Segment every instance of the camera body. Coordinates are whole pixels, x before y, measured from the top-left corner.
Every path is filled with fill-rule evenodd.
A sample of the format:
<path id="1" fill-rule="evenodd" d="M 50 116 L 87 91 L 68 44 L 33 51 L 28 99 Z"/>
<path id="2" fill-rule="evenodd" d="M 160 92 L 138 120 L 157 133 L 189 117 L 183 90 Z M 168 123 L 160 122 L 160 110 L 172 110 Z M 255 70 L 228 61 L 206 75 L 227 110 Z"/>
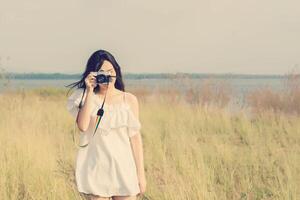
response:
<path id="1" fill-rule="evenodd" d="M 111 76 L 110 72 L 97 72 L 96 79 L 96 83 L 99 84 L 99 83 L 101 84 L 105 83 L 112 82 L 112 81 L 111 77 L 115 77 L 116 76 Z"/>

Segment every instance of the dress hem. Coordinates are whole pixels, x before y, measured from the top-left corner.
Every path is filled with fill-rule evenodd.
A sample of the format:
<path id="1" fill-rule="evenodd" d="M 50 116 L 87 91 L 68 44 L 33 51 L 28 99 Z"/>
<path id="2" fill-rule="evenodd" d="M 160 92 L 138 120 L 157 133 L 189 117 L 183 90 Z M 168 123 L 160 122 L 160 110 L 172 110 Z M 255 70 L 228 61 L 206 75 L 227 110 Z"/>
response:
<path id="1" fill-rule="evenodd" d="M 101 197 L 108 198 L 114 196 L 136 196 L 141 192 L 133 193 L 120 193 L 122 192 L 118 193 L 113 193 L 108 195 L 106 194 L 101 193 L 103 194 L 97 193 L 91 193 L 83 191 L 78 190 L 79 193 L 86 195 L 92 195 Z"/>

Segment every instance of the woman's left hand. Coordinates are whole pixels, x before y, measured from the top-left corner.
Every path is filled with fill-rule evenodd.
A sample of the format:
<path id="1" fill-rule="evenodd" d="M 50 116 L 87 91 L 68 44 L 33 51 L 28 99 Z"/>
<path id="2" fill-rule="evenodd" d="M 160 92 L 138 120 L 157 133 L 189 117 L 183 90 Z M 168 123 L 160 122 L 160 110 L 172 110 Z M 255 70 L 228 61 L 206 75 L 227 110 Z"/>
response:
<path id="1" fill-rule="evenodd" d="M 147 185 L 146 180 L 146 179 L 145 175 L 141 175 L 137 178 L 139 178 L 139 185 L 140 191 L 140 195 L 143 195 L 144 194 L 146 189 L 146 183 Z"/>

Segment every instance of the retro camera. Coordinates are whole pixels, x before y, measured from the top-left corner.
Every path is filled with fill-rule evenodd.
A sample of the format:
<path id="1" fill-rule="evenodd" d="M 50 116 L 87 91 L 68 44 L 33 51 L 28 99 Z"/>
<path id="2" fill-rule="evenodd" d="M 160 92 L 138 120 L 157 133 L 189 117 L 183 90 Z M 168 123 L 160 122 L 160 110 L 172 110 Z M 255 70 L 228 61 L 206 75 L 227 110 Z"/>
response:
<path id="1" fill-rule="evenodd" d="M 112 76 L 110 72 L 97 72 L 96 79 L 96 83 L 98 84 L 102 84 L 104 83 L 109 84 L 107 83 L 112 82 L 112 78 L 110 77 L 115 77 L 117 76 Z"/>

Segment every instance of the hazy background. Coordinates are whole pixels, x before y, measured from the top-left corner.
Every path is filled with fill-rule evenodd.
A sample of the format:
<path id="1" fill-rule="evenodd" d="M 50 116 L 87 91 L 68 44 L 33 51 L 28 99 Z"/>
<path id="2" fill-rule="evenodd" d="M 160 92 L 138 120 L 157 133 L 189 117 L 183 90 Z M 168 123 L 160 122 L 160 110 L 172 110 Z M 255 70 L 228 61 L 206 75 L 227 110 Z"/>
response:
<path id="1" fill-rule="evenodd" d="M 152 200 L 181 200 L 192 199 L 273 200 L 300 199 L 300 73 L 285 74 L 300 66 L 300 2 L 295 0 L 222 0 L 218 1 L 198 0 L 177 1 L 173 0 L 150 1 L 98 0 L 30 0 L 24 1 L 0 0 L 0 189 L 0 199 L 20 199 L 24 200 L 41 199 L 57 200 L 82 199 L 78 191 L 75 174 L 78 145 L 83 142 L 74 118 L 81 96 L 71 95 L 65 86 L 80 80 L 89 56 L 98 49 L 106 49 L 114 55 L 122 68 L 125 90 L 135 95 L 138 99 L 144 155 L 147 184 L 146 195 Z M 68 101 L 73 104 L 71 116 L 66 107 Z M 90 139 L 101 140 L 100 132 Z M 106 100 L 105 104 L 113 103 Z"/>
<path id="2" fill-rule="evenodd" d="M 13 0 L 0 0 L 0 66 L 11 72 L 45 72 L 78 73 L 82 72 L 91 53 L 99 49 L 106 49 L 114 55 L 122 68 L 123 72 L 145 73 L 150 72 L 228 73 L 275 74 L 282 74 L 295 67 L 299 64 L 300 40 L 300 2 L 295 0 L 278 1 L 274 0 L 248 0 L 244 1 L 232 0 L 189 0 L 185 1 L 169 0 L 160 1 L 156 0 L 148 1 L 130 0 L 132 1 L 116 0 L 103 1 L 99 0 L 71 0 L 62 1 L 54 0 L 50 1 L 36 0 L 19 1 Z"/>

